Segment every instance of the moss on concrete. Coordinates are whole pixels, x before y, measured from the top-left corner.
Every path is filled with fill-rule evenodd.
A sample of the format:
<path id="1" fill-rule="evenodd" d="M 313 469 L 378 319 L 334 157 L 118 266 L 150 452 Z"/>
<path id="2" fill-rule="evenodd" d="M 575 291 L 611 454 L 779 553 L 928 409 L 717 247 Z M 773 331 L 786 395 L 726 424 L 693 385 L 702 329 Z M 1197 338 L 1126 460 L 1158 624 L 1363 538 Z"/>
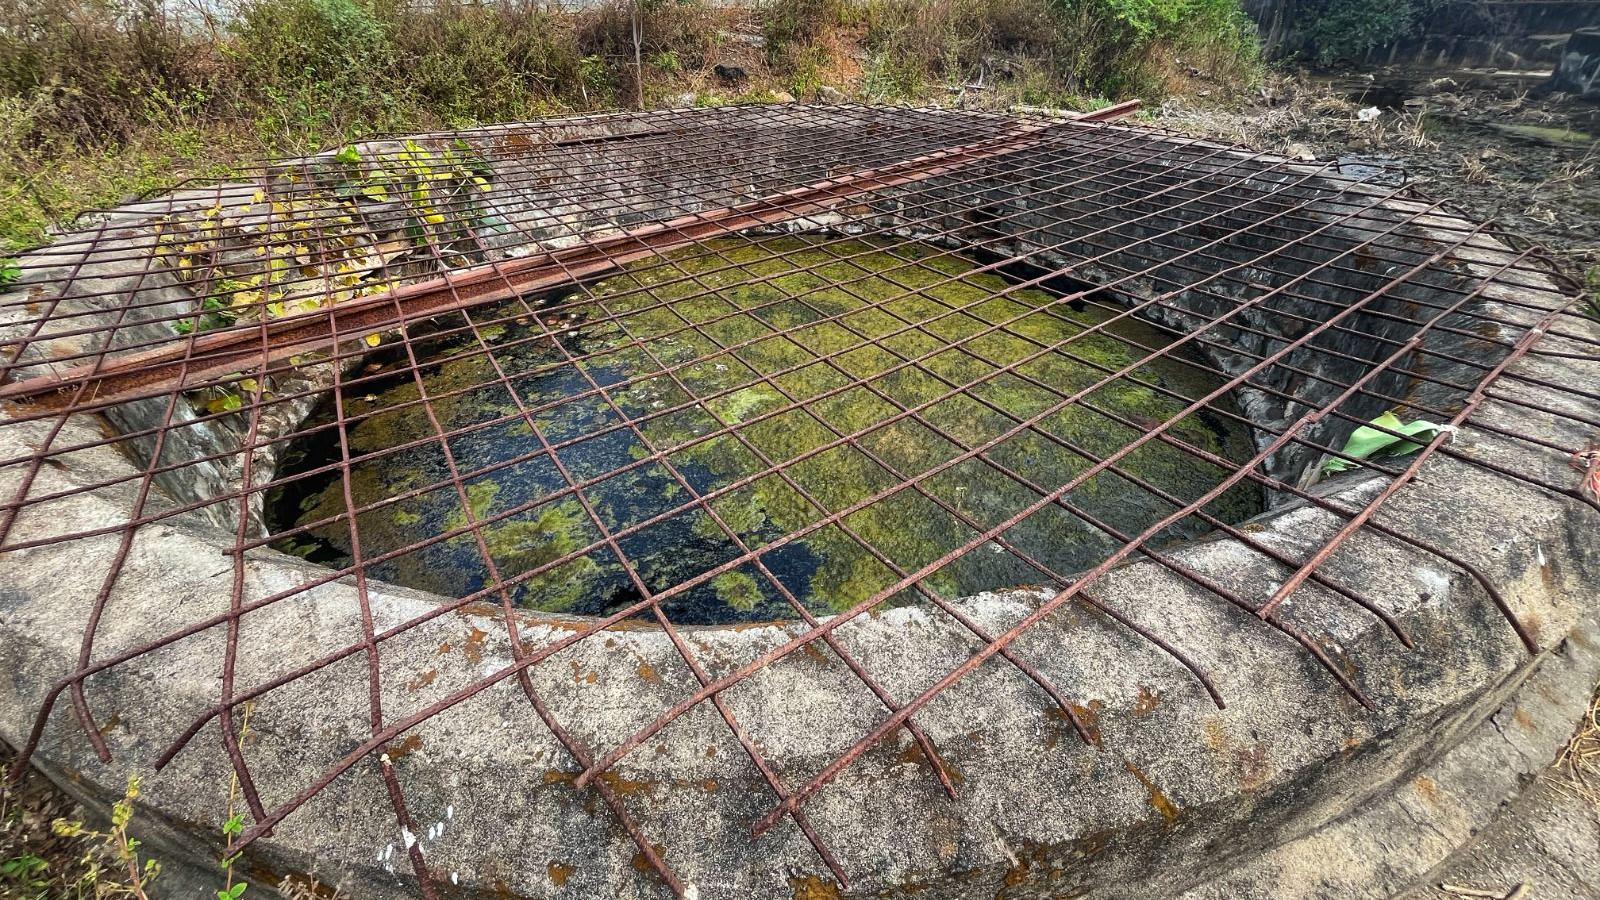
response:
<path id="1" fill-rule="evenodd" d="M 526 419 L 486 358 L 471 335 L 437 340 L 419 385 L 411 375 L 346 390 L 346 411 L 364 417 L 349 430 L 356 504 L 374 504 L 404 489 L 446 481 L 444 442 L 364 460 L 359 457 L 438 433 L 421 405 L 404 406 L 426 392 L 445 432 L 478 427 L 447 445 L 466 472 L 538 450 L 533 429 L 564 447 L 560 459 L 574 479 L 604 479 L 587 491 L 593 517 L 569 494 L 550 497 L 568 483 L 543 456 L 469 481 L 465 493 L 473 521 L 519 511 L 480 529 L 503 578 L 529 572 L 619 531 L 660 518 L 620 543 L 650 591 L 662 591 L 738 555 L 724 527 L 756 548 L 856 505 L 846 517 L 763 557 L 783 585 L 819 613 L 847 608 L 949 554 L 979 532 L 1013 521 L 1003 538 L 1058 574 L 1090 567 L 1121 542 L 1106 529 L 1135 534 L 1176 508 L 1131 479 L 1143 479 L 1185 502 L 1202 495 L 1223 473 L 1157 440 L 1138 448 L 1119 463 L 1131 477 L 1099 472 L 1040 510 L 1023 513 L 1153 426 L 1170 420 L 1215 384 L 1176 358 L 1139 366 L 1130 377 L 1098 383 L 1166 342 L 1153 328 L 1094 309 L 1075 311 L 1041 290 L 1015 290 L 1002 277 L 931 246 L 785 237 L 749 241 L 731 238 L 641 263 L 587 288 L 587 321 L 561 338 L 566 352 L 585 357 L 582 371 L 570 364 L 519 306 L 473 313 L 496 330 L 496 358 L 532 415 Z M 614 556 L 603 548 L 515 586 L 516 602 L 547 611 L 601 613 L 639 597 Z M 359 516 L 362 550 L 367 557 L 468 524 L 454 488 L 445 487 Z M 679 595 L 667 605 L 677 621 L 740 620 L 786 615 L 787 606 L 766 578 L 740 567 Z M 486 567 L 470 533 L 404 555 L 376 570 L 379 576 L 456 596 L 485 586 Z M 988 541 L 932 574 L 924 586 L 951 596 L 1049 578 L 998 543 Z M 1247 459 L 1251 447 L 1245 430 L 1211 409 L 1174 421 L 1167 433 L 1230 460 Z M 331 474 L 301 490 L 279 526 L 341 514 L 343 491 Z M 325 561 L 338 562 L 352 552 L 347 521 L 312 530 Z M 1214 501 L 1211 512 L 1234 521 L 1258 511 L 1259 496 L 1241 487 Z M 712 502 L 721 524 L 698 509 L 680 510 L 689 488 L 702 495 L 759 476 Z M 944 466 L 920 487 L 880 496 L 907 477 Z M 1168 530 L 1165 540 L 1195 535 L 1205 527 L 1192 519 Z M 292 465 L 326 463 L 327 442 Z M 598 383 L 607 395 L 561 401 Z M 998 438 L 982 457 L 957 458 Z M 625 417 L 643 422 L 602 434 Z M 585 294 L 568 294 L 551 303 L 576 304 Z M 700 439 L 727 426 L 740 426 L 734 434 Z"/>

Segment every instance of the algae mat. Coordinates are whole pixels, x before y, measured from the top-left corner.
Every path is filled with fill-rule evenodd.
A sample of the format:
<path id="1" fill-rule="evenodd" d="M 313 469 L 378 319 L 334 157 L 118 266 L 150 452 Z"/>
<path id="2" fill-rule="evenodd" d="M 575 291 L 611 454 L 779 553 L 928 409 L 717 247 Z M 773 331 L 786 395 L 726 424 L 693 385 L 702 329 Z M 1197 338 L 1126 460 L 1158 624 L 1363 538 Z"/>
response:
<path id="1" fill-rule="evenodd" d="M 637 264 L 575 292 L 473 311 L 412 332 L 408 349 L 397 342 L 374 352 L 338 397 L 349 424 L 340 432 L 331 396 L 313 411 L 279 476 L 300 475 L 267 498 L 278 548 L 331 566 L 349 565 L 357 537 L 364 561 L 405 550 L 366 569 L 374 577 L 456 598 L 504 580 L 515 604 L 542 611 L 598 615 L 637 601 L 639 587 L 662 591 L 762 546 L 961 455 L 1164 345 L 1156 330 L 1126 319 L 1098 333 L 1079 334 L 1114 314 L 1100 307 L 1075 308 L 1043 290 L 1017 288 L 971 260 L 929 245 L 784 236 L 722 239 Z M 951 551 L 1031 504 L 1153 425 L 1171 418 L 1216 383 L 1175 356 L 1148 364 L 1099 388 L 996 446 L 982 459 L 972 457 L 796 540 L 789 541 L 662 604 L 674 621 L 687 624 L 791 618 L 795 613 L 773 580 L 819 615 L 849 607 Z M 1129 478 L 1104 471 L 1003 534 L 1006 543 L 1059 574 L 1092 567 L 1122 543 L 1090 520 L 1131 535 L 1175 509 L 1148 486 L 1188 502 L 1216 484 L 1225 472 L 1155 441 L 1122 460 Z M 1040 569 L 992 541 L 937 571 L 923 585 L 948 597 L 1049 580 Z M 1174 424 L 1169 433 L 1233 461 L 1252 452 L 1247 428 L 1206 410 Z M 1260 510 L 1260 493 L 1242 485 L 1220 496 L 1207 511 L 1236 522 Z M 633 578 L 605 542 L 596 518 L 611 535 L 650 522 L 615 542 L 634 567 Z M 1168 528 L 1164 541 L 1192 538 L 1208 528 L 1194 519 Z M 688 501 L 719 489 L 714 518 Z M 347 452 L 354 524 L 348 516 L 340 462 Z M 450 480 L 450 464 L 467 477 L 460 491 Z M 830 442 L 831 450 L 785 465 Z M 566 486 L 582 482 L 585 505 Z M 911 417 L 902 412 L 944 396 Z M 891 602 L 917 602 L 914 591 Z"/>

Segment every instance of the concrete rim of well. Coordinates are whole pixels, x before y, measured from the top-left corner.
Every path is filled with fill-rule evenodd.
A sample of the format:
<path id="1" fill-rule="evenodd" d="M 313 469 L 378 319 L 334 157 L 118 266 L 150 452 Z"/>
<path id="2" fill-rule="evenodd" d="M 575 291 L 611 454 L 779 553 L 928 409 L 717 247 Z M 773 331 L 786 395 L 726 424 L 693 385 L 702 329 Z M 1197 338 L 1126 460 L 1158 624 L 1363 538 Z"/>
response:
<path id="1" fill-rule="evenodd" d="M 1016 670 L 990 664 L 949 690 L 916 717 L 960 780 L 960 797 L 948 800 L 904 732 L 885 740 L 804 808 L 863 896 L 922 889 L 927 897 L 1008 896 L 1172 894 L 1225 872 L 1235 859 L 1291 839 L 1379 792 L 1399 760 L 1424 761 L 1480 721 L 1536 663 L 1472 576 L 1412 546 L 1363 531 L 1326 566 L 1328 575 L 1381 598 L 1418 645 L 1407 652 L 1374 616 L 1312 584 L 1285 608 L 1284 621 L 1308 633 L 1373 696 L 1378 710 L 1367 712 L 1286 636 L 1149 561 L 1128 563 L 1095 582 L 1098 600 L 1170 640 L 1215 678 L 1227 708 L 1221 710 L 1175 661 L 1084 607 L 1063 607 L 1014 646 L 1071 695 L 1096 738 L 1089 747 Z M 419 830 L 403 834 L 372 766 L 354 767 L 253 847 L 246 875 L 271 883 L 282 872 L 307 872 L 370 897 L 409 896 L 405 845 L 422 839 L 429 869 L 467 895 L 654 897 L 661 890 L 594 793 L 572 787 L 573 764 L 510 680 L 411 729 L 388 753 Z M 828 873 L 791 822 L 756 840 L 747 831 L 775 800 L 710 706 L 702 703 L 603 777 L 700 898 L 760 895 L 830 896 Z M 1503 594 L 1546 653 L 1561 643 L 1600 582 L 1600 548 L 1581 537 L 1594 518 L 1581 504 L 1439 455 L 1378 516 L 1383 523 L 1470 560 Z M 145 772 L 176 731 L 216 700 L 224 634 L 217 627 L 94 676 L 87 696 L 116 761 L 100 764 L 63 707 L 52 717 L 35 764 L 82 795 L 114 799 L 129 772 Z M 50 685 L 75 667 L 81 623 L 118 537 L 107 535 L 0 556 L 0 736 L 19 744 Z M 552 712 L 584 746 L 603 752 L 689 692 L 693 680 L 659 630 L 617 629 L 573 645 L 531 673 Z M 779 773 L 813 774 L 882 717 L 882 707 L 837 661 L 799 653 L 723 694 Z M 174 518 L 140 530 L 96 645 L 99 658 L 226 609 L 232 570 L 217 524 Z M 267 808 L 284 801 L 370 734 L 366 665 L 359 655 L 285 685 L 252 710 L 247 754 Z M 461 609 L 384 642 L 381 660 L 385 717 L 397 719 L 512 661 L 503 625 L 491 610 Z M 237 683 L 259 684 L 360 638 L 355 586 L 331 581 L 242 619 Z M 205 860 L 228 809 L 229 764 L 210 726 L 164 772 L 145 781 L 145 808 L 172 854 Z M 959 625 L 896 608 L 841 628 L 838 637 L 895 695 L 914 695 L 976 648 Z M 1222 584 L 1256 593 L 1282 574 L 1230 538 L 1187 545 L 1172 555 Z M 725 671 L 793 636 L 795 623 L 691 630 L 687 638 L 712 672 Z M 1341 520 L 1306 503 L 1285 503 L 1249 523 L 1257 538 L 1295 556 L 1314 551 Z M 114 521 L 127 501 L 124 485 L 51 503 L 51 516 L 21 515 L 19 538 L 49 534 L 63 522 Z M 99 482 L 133 472 L 129 459 L 105 446 L 39 472 L 35 493 Z M 1456 445 L 1468 454 L 1557 479 L 1567 460 L 1469 428 Z M 253 552 L 246 596 L 265 596 L 311 580 L 318 567 L 272 551 Z M 958 601 L 976 622 L 1003 631 L 1049 595 L 1018 589 Z M 438 608 L 438 597 L 372 582 L 371 609 L 377 631 Z M 1490 400 L 1481 418 L 1519 432 L 1582 444 L 1577 428 Z M 1358 507 L 1384 483 L 1360 474 L 1317 486 L 1326 500 Z M 1514 371 L 1600 383 L 1593 365 L 1526 357 Z M 9 458 L 42 440 L 47 422 L 0 428 L 0 453 Z M 1600 409 L 1532 384 L 1504 385 L 1505 391 L 1594 417 Z M 534 647 L 574 627 L 560 616 L 523 616 L 523 641 Z M 65 423 L 63 443 L 98 433 L 98 423 L 80 415 Z M 1530 321 L 1531 312 L 1489 296 L 1484 302 L 1507 321 Z"/>

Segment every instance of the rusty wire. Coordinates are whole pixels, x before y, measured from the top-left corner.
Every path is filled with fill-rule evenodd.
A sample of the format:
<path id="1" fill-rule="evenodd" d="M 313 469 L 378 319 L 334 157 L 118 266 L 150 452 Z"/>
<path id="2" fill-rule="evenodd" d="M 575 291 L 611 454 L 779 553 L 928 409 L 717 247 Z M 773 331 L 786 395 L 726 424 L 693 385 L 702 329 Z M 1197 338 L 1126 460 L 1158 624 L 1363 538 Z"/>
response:
<path id="1" fill-rule="evenodd" d="M 84 685 L 91 676 L 213 628 L 227 635 L 218 699 L 173 736 L 163 766 L 215 719 L 252 820 L 241 846 L 265 834 L 354 766 L 375 760 L 398 824 L 415 831 L 399 774 L 384 750 L 409 729 L 510 679 L 574 761 L 577 788 L 594 789 L 668 888 L 684 886 L 602 774 L 698 704 L 710 703 L 776 798 L 755 834 L 790 816 L 841 885 L 849 878 L 805 813 L 805 801 L 888 734 L 906 728 L 944 792 L 959 791 L 916 712 L 994 656 L 1034 683 L 1087 743 L 1099 741 L 1069 697 L 1015 649 L 1016 638 L 1067 602 L 1088 603 L 1183 665 L 1219 706 L 1226 702 L 1204 670 L 1167 640 L 1096 600 L 1094 581 L 1128 559 L 1150 560 L 1284 633 L 1362 704 L 1375 703 L 1315 640 L 1277 614 L 1307 580 L 1363 608 L 1409 647 L 1410 635 L 1377 602 L 1320 570 L 1341 545 L 1363 528 L 1435 554 L 1477 579 L 1530 650 L 1534 643 L 1492 583 L 1469 564 L 1372 518 L 1435 455 L 1452 456 L 1596 506 L 1578 486 L 1463 455 L 1441 431 L 1408 461 L 1355 460 L 1337 439 L 1388 405 L 1574 457 L 1585 451 L 1473 419 L 1486 399 L 1597 428 L 1600 424 L 1507 391 L 1509 381 L 1596 396 L 1509 370 L 1527 354 L 1595 359 L 1597 343 L 1573 325 L 1573 292 L 1537 251 L 1416 196 L 1393 171 L 1349 177 L 1334 164 L 1304 164 L 1108 122 L 1019 120 L 970 113 L 779 106 L 616 116 L 479 129 L 362 144 L 364 155 L 421 154 L 446 169 L 447 200 L 349 201 L 350 158 L 269 160 L 229 182 L 185 182 L 133 212 L 115 211 L 26 258 L 19 293 L 6 299 L 0 377 L 6 428 L 40 427 L 29 452 L 0 460 L 0 475 L 15 485 L 0 505 L 0 552 L 116 534 L 118 545 L 82 634 L 78 664 L 51 689 L 16 765 L 24 765 L 64 692 L 96 753 L 110 759 Z M 667 634 L 698 686 L 615 747 L 584 747 L 548 709 L 529 672 L 561 651 L 629 619 L 645 619 Z M 776 769 L 720 694 L 812 644 L 842 661 L 883 707 L 878 726 L 805 781 Z M 232 590 L 227 610 L 97 659 L 94 640 L 139 529 L 210 510 L 231 523 Z M 234 712 L 299 679 L 355 656 L 364 659 L 371 728 L 362 743 L 305 785 L 274 787 L 283 802 L 266 804 L 241 749 Z M 384 715 L 378 647 L 430 620 L 479 601 L 498 605 L 515 661 L 401 718 Z M 982 647 L 915 696 L 895 696 L 834 638 L 840 625 L 907 597 L 956 620 Z M 751 571 L 804 625 L 789 642 L 715 677 L 681 637 L 674 603 L 733 571 Z M 260 684 L 235 683 L 243 617 L 337 579 L 356 585 L 361 639 Z M 764 309 L 762 301 L 695 319 L 682 315 L 682 299 L 762 284 L 730 250 L 776 232 L 806 236 L 831 262 L 799 269 L 816 283 L 793 297 L 815 316 L 750 338 L 721 338 L 717 327 Z M 567 564 L 604 557 L 620 563 L 635 599 L 537 647 L 520 634 L 514 592 Z M 485 583 L 416 618 L 380 629 L 366 598 L 375 569 L 460 537 L 472 542 L 487 572 Z M 1026 564 L 1052 597 L 1003 633 L 986 631 L 935 585 L 940 574 L 985 544 Z M 823 617 L 771 567 L 779 552 L 829 528 L 893 575 L 885 586 Z M 280 247 L 303 246 L 275 283 L 291 299 L 342 297 L 304 310 L 271 310 L 267 291 L 219 311 L 204 300 L 219 284 L 251 277 L 223 270 L 221 244 L 173 243 L 245 208 L 265 210 L 247 246 L 268 274 Z M 839 327 L 846 343 L 755 375 L 778 404 L 745 418 L 718 410 L 744 386 L 697 390 L 691 370 L 820 323 Z M 1230 488 L 1269 492 L 1338 514 L 1346 524 L 1306 559 L 1270 546 L 1210 507 Z M 1244 595 L 1185 565 L 1159 538 L 1184 520 L 1217 530 L 1290 573 L 1263 598 Z M 501 573 L 486 535 L 497 523 L 569 499 L 598 536 L 526 571 Z M 907 561 L 851 525 L 852 515 L 905 494 L 930 503 L 963 528 L 963 540 L 931 560 Z M 704 514 L 731 553 L 666 585 L 647 583 L 630 560 L 629 540 L 684 514 Z M 245 577 L 256 555 L 320 527 L 348 531 L 349 559 L 287 590 L 250 598 Z M 825 440 L 781 459 L 751 441 L 752 427 L 853 393 L 891 411 L 856 431 L 823 420 Z M 428 431 L 380 450 L 354 451 L 347 436 L 373 413 L 347 409 L 347 398 L 398 374 L 415 382 L 416 397 L 389 408 L 420 412 Z M 1365 507 L 1349 508 L 1268 467 L 1284 448 L 1363 465 L 1392 479 Z M 1041 510 L 1062 510 L 1111 542 L 1084 571 L 1061 571 L 1007 535 Z M 363 550 L 362 514 L 437 492 L 454 495 L 462 520 L 412 544 Z M 1017 330 L 1033 307 L 954 338 L 939 328 L 982 305 L 1046 287 L 1058 311 L 1092 310 L 1063 340 L 1043 341 Z M 758 541 L 740 533 L 717 502 L 770 477 L 804 500 L 810 523 Z M 132 488 L 125 518 L 63 533 L 19 538 L 13 528 L 23 512 L 87 491 Z M 52 493 L 34 490 L 37 473 L 70 454 L 140 440 L 153 446 L 137 473 Z M 446 476 L 360 505 L 350 489 L 352 468 L 423 446 L 440 448 Z M 1134 534 L 1072 503 L 1073 491 L 1103 473 L 1138 485 L 1170 510 Z M 932 489 L 934 479 L 974 459 L 1033 499 L 999 518 L 981 518 Z M 682 500 L 622 526 L 609 525 L 595 504 L 603 482 L 648 467 L 664 471 Z M 251 505 L 319 476 L 343 483 L 343 508 L 317 521 L 252 532 Z M 798 468 L 842 447 L 889 474 L 890 483 L 839 506 L 796 479 Z M 894 302 L 972 277 L 937 268 L 941 259 L 982 252 L 971 273 L 1007 272 L 1007 286 L 925 318 L 907 317 Z M 468 496 L 474 480 L 543 459 L 561 483 L 533 500 L 488 514 Z M 1201 496 L 1179 496 L 1139 474 L 1127 460 L 1158 444 L 1219 473 Z M 906 421 L 953 446 L 954 454 L 919 472 L 904 471 L 872 448 L 870 435 Z M 758 465 L 714 488 L 697 487 L 678 454 L 728 440 Z M 1255 430 L 1254 454 L 1232 459 L 1176 433 L 1179 422 L 1200 413 Z M 69 417 L 106 413 L 133 402 L 160 405 L 159 421 L 90 440 L 60 441 Z M 1084 408 L 1136 436 L 1107 453 L 1046 428 L 1050 414 Z M 259 451 L 332 434 L 337 458 L 303 471 L 255 476 Z M 1020 434 L 1088 461 L 1071 478 L 1052 480 L 996 453 Z M 455 338 L 485 371 L 477 382 L 430 395 L 428 347 Z M 1021 336 L 1029 351 L 961 382 L 933 362 L 952 348 L 981 360 L 983 338 Z M 929 410 L 960 396 L 1009 422 L 1001 433 L 971 440 L 936 422 Z M 238 481 L 209 497 L 164 498 L 158 481 L 212 462 L 237 466 Z M 636 350 L 646 361 L 635 373 L 602 381 L 577 336 L 600 328 L 621 336 L 603 351 Z M 451 451 L 453 440 L 524 424 L 525 451 L 484 465 Z M 598 473 L 573 471 L 563 452 L 613 434 L 637 443 L 638 457 Z M 483 421 L 447 428 L 439 404 L 485 387 L 504 391 L 513 407 Z M 1163 421 L 1138 421 L 1095 396 L 1115 384 L 1135 385 L 1173 404 Z M 547 435 L 539 416 L 578 399 L 598 402 L 609 418 L 578 435 Z M 1005 377 L 1051 397 L 1042 409 L 1022 416 L 975 390 Z M 676 446 L 659 446 L 651 429 L 686 410 L 710 417 L 711 427 Z M 621 391 L 663 378 L 683 400 L 644 412 L 624 407 Z M 1081 388 L 1049 383 L 1026 364 L 1059 355 L 1093 373 Z M 1148 373 L 1152 360 L 1186 367 L 1211 380 L 1205 394 L 1178 392 Z M 1284 405 L 1282 422 L 1250 421 L 1229 403 L 1244 388 Z M 332 417 L 264 432 L 267 417 L 323 399 Z M 930 378 L 940 393 L 909 402 L 883 386 L 900 371 Z M 1115 333 L 1134 360 L 1117 367 L 1084 352 L 1084 342 Z M 517 386 L 550 372 L 575 378 L 569 394 L 526 398 Z M 783 377 L 820 364 L 838 383 L 800 397 Z M 185 440 L 185 430 L 226 422 L 237 440 L 209 450 Z M 206 268 L 187 306 L 170 300 L 174 268 Z M 359 248 L 377 260 L 353 283 L 328 265 Z M 508 370 L 507 352 L 536 345 L 550 356 L 537 370 Z M 362 371 L 370 334 L 397 363 L 378 375 Z M 857 374 L 846 359 L 869 348 L 893 358 L 883 370 Z M 399 229 L 414 237 L 394 266 L 376 237 Z M 435 892 L 420 846 L 407 848 L 421 892 Z M 871 254 L 937 247 L 869 272 Z M 663 359 L 660 339 L 680 336 L 701 351 Z M 645 338 L 629 329 L 654 312 L 676 320 Z M 1356 363 L 1363 373 L 1342 382 L 1316 360 Z M 1164 341 L 1142 340 L 1118 329 L 1133 321 L 1156 327 Z M 599 293 L 597 280 L 630 271 L 633 286 Z M 1312 405 L 1281 374 L 1328 391 Z M 889 299 L 862 294 L 869 277 L 894 285 Z M 1370 356 L 1335 347 L 1333 337 L 1366 340 Z M 926 352 L 905 351 L 898 336 L 932 340 Z M 505 343 L 490 335 L 514 324 L 529 333 Z M 844 313 L 818 303 L 827 294 L 851 298 Z M 1432 393 L 1398 396 L 1397 382 L 1425 385 Z M 185 407 L 204 396 L 227 400 L 212 410 Z M 883 328 L 862 328 L 860 312 L 882 314 Z M 1505 315 L 1479 303 L 1491 288 Z M 1470 341 L 1471 356 L 1435 337 Z"/>

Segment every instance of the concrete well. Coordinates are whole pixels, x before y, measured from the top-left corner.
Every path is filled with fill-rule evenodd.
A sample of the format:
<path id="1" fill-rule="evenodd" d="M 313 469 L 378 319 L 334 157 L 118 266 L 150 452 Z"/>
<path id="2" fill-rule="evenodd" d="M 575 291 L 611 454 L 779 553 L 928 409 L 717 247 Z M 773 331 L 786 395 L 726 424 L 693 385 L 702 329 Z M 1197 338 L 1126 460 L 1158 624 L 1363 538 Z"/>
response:
<path id="1" fill-rule="evenodd" d="M 1094 605 L 1066 604 L 1020 635 L 1012 649 L 1062 690 L 1092 737 L 1086 743 L 1032 680 L 993 659 L 915 714 L 956 782 L 950 798 L 905 730 L 893 732 L 818 792 L 803 810 L 852 883 L 840 889 L 792 819 L 755 839 L 749 829 L 777 800 L 712 704 L 699 703 L 596 780 L 631 816 L 687 890 L 698 898 L 1204 896 L 1206 885 L 1387 795 L 1481 724 L 1549 659 L 1588 639 L 1600 565 L 1594 506 L 1565 491 L 1576 479 L 1564 454 L 1513 437 L 1578 448 L 1591 438 L 1600 403 L 1574 392 L 1600 389 L 1592 346 L 1552 333 L 1538 346 L 1589 358 L 1525 355 L 1498 384 L 1467 426 L 1320 569 L 1326 579 L 1368 598 L 1415 645 L 1407 649 L 1383 618 L 1314 581 L 1291 596 L 1276 628 L 1152 558 L 1132 559 L 1093 581 Z M 300 675 L 301 668 L 363 642 L 357 581 L 262 547 L 236 568 L 228 552 L 237 534 L 262 534 L 260 501 L 207 504 L 241 486 L 244 415 L 174 432 L 162 458 L 200 461 L 156 476 L 144 528 L 49 540 L 126 521 L 155 449 L 151 427 L 205 416 L 181 393 L 87 414 L 31 420 L 16 406 L 0 426 L 0 459 L 25 459 L 45 445 L 82 448 L 47 466 L 0 466 L 0 496 L 27 495 L 0 559 L 0 737 L 20 746 L 57 682 L 78 668 L 85 626 L 116 555 L 127 556 L 98 623 L 93 662 L 193 628 L 193 632 L 90 675 L 85 698 L 113 761 L 98 761 L 62 694 L 31 762 L 76 795 L 102 804 L 119 796 L 128 773 L 143 773 L 146 844 L 171 864 L 174 896 L 193 896 L 214 870 L 233 772 L 213 721 L 157 774 L 150 767 L 191 722 L 219 702 L 230 598 L 281 598 L 237 619 L 236 691 L 292 676 L 251 706 L 243 753 L 267 811 L 309 792 L 305 803 L 249 846 L 241 871 L 264 886 L 302 872 L 367 899 L 418 894 L 407 850 L 419 846 L 437 896 L 656 897 L 666 890 L 596 788 L 574 786 L 578 764 L 531 707 L 515 676 L 505 618 L 493 604 L 466 604 L 384 639 L 374 661 L 359 651 Z M 1532 268 L 1503 269 L 1513 250 L 1487 233 L 1449 250 L 1470 224 L 1383 184 L 1357 184 L 1333 171 L 1118 126 L 1059 126 L 1078 172 L 1114 172 L 1130 158 L 1219 189 L 1209 202 L 1266 227 L 1215 245 L 1241 262 L 1295 237 L 1301 249 L 1249 278 L 1298 290 L 1197 345 L 1220 371 L 1237 376 L 1340 304 L 1379 290 L 1398 272 L 1438 256 L 1456 281 L 1421 279 L 1234 392 L 1262 447 L 1285 424 L 1332 402 L 1367 366 L 1418 334 L 1427 304 L 1472 298 L 1422 337 L 1434 378 L 1474 385 L 1492 338 L 1514 339 L 1563 301 L 1561 287 Z M 819 108 L 795 114 L 783 126 L 829 137 L 827 154 L 797 135 L 787 156 L 764 138 L 777 121 L 759 107 L 505 126 L 461 134 L 473 146 L 524 146 L 490 178 L 539 177 L 492 216 L 550 223 L 535 238 L 552 247 L 698 205 L 832 176 L 863 146 L 895 132 L 914 153 L 981 139 L 1005 121 L 973 114 L 925 112 L 926 147 L 888 111 Z M 1119 284 L 1118 304 L 1163 297 L 1144 317 L 1181 335 L 1249 298 L 1241 287 L 1211 281 L 1225 263 L 1189 252 L 1216 236 L 1201 225 L 1180 240 L 1136 243 L 1162 230 L 1145 212 L 1201 220 L 1213 207 L 1180 193 L 1103 209 L 1067 175 L 1042 185 L 998 166 L 980 179 L 895 186 L 785 227 L 844 236 L 874 230 L 936 243 L 991 238 L 989 249 L 1094 285 Z M 664 631 L 628 622 L 573 643 L 527 671 L 533 688 L 577 745 L 604 754 L 699 686 Z M 886 717 L 885 708 L 834 655 L 802 651 L 760 670 L 720 695 L 786 785 L 804 783 Z M 178 278 L 130 275 L 125 260 L 166 200 L 125 207 L 90 225 L 102 239 L 37 256 L 1 298 L 8 338 L 30 327 L 49 275 L 73 274 L 59 305 L 102 325 L 119 313 L 100 298 L 139 294 L 149 316 L 195 301 Z M 1309 558 L 1358 510 L 1389 482 L 1368 468 L 1322 478 L 1320 450 L 1294 443 L 1266 459 L 1264 473 L 1290 486 L 1241 531 L 1290 559 Z M 915 697 L 982 646 L 950 616 L 906 606 L 879 610 L 838 628 L 836 639 L 896 697 Z M 1260 603 L 1289 570 L 1221 532 L 1167 552 L 1180 567 Z M 1460 403 L 1437 383 L 1387 372 L 1362 396 L 1302 432 L 1313 443 L 1332 447 L 1385 408 Z M 696 658 L 717 678 L 806 631 L 799 621 L 680 629 Z M 250 459 L 252 485 L 272 479 L 278 444 L 334 379 L 328 364 L 307 364 L 278 390 L 308 395 L 253 424 L 268 445 Z M 1003 633 L 1055 595 L 1046 587 L 965 596 L 955 607 L 991 634 Z M 388 722 L 406 720 L 487 679 L 493 685 L 422 720 L 315 792 L 315 783 L 372 735 L 370 679 Z M 437 613 L 446 599 L 372 580 L 364 585 L 374 633 Z M 725 168 L 692 166 L 649 137 L 669 128 L 718 135 Z M 538 649 L 581 631 L 579 617 L 517 613 L 522 643 Z M 1294 184 L 1321 191 L 1289 217 L 1250 210 L 1249 191 Z M 1221 706 L 1188 669 L 1123 623 L 1155 633 L 1213 681 Z M 556 141 L 585 142 L 586 178 L 544 151 Z M 525 235 L 503 226 L 485 239 L 505 259 L 528 252 Z M 32 344 L 37 374 L 81 337 Z M 1384 896 L 1394 885 L 1374 876 L 1338 894 Z M 1424 854 L 1396 854 L 1389 876 L 1431 866 Z M 1600 328 L 1565 316 L 1562 330 L 1600 340 Z M 156 325 L 133 319 L 118 331 L 130 344 Z M 595 209 L 621 205 L 631 217 L 597 221 Z M 1525 649 L 1505 612 L 1525 626 L 1536 652 Z M 386 774 L 404 789 L 404 828 Z M 1572 665 L 1569 681 L 1593 680 L 1593 667 Z M 1383 222 L 1393 225 L 1382 248 L 1368 243 Z M 135 437 L 103 443 L 104 428 Z"/>

